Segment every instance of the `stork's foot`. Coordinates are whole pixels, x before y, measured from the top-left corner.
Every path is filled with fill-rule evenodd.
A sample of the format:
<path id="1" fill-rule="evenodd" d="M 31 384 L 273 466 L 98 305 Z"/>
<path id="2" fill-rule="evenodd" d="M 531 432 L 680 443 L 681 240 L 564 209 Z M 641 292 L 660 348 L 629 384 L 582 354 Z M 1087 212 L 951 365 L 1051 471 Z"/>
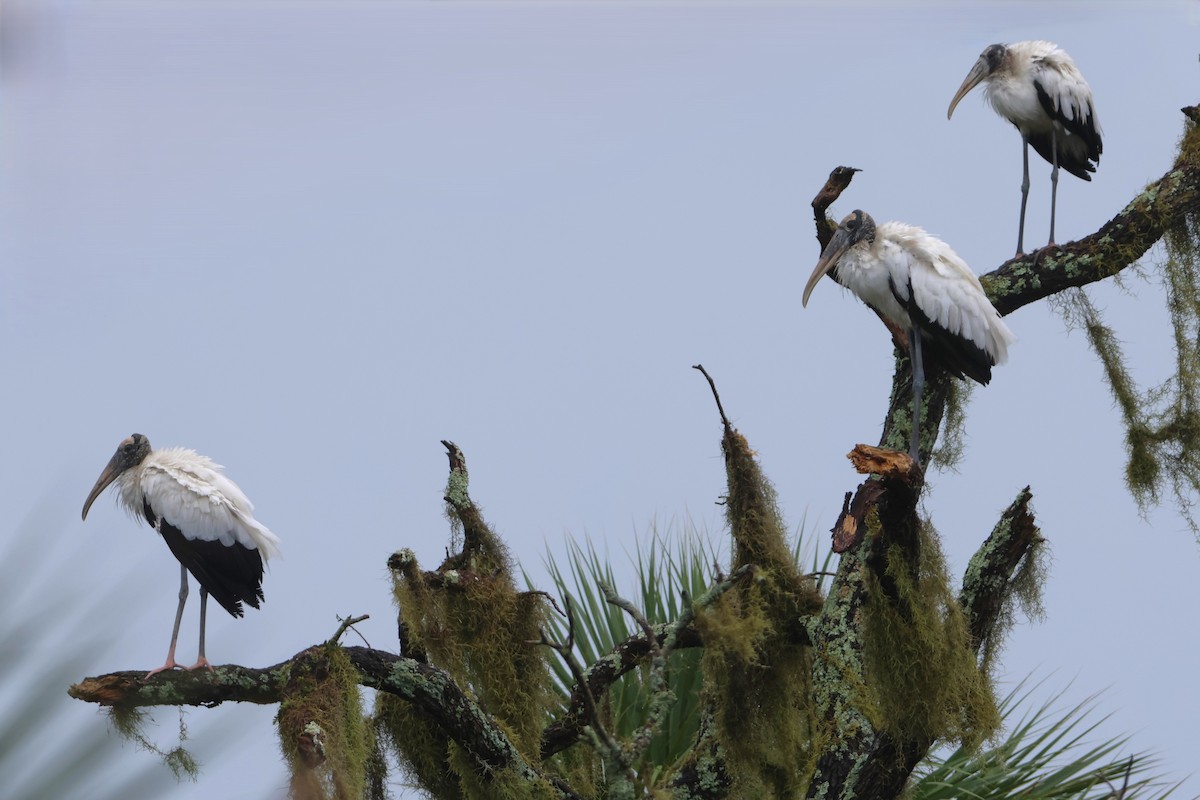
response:
<path id="1" fill-rule="evenodd" d="M 201 657 L 196 663 L 186 668 L 188 671 L 192 671 L 203 668 L 214 672 L 214 668 L 205 657 Z"/>
<path id="2" fill-rule="evenodd" d="M 158 673 L 178 668 L 182 669 L 183 667 L 175 661 L 173 657 L 169 657 L 167 661 L 161 666 L 150 671 L 145 675 L 144 680 L 149 678 Z"/>

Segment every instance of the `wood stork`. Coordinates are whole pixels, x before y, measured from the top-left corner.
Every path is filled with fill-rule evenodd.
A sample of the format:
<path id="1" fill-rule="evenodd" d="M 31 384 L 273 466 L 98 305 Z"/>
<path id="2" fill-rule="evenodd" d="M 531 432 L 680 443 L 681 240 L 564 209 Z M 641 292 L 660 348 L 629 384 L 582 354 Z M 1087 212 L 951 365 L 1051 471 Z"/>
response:
<path id="1" fill-rule="evenodd" d="M 1055 44 L 1045 41 L 1025 41 L 1012 44 L 993 44 L 984 50 L 950 102 L 947 113 L 948 120 L 959 101 L 979 83 L 986 82 L 985 97 L 997 113 L 1012 123 L 1022 135 L 1024 168 L 1017 254 L 1023 254 L 1023 232 L 1029 185 L 1029 145 L 1051 165 L 1052 196 L 1049 244 L 1054 245 L 1056 197 L 1059 167 L 1086 181 L 1091 181 L 1089 173 L 1095 172 L 1102 150 L 1101 132 L 1095 111 L 1091 89 L 1069 55 Z"/>
<path id="2" fill-rule="evenodd" d="M 243 616 L 243 602 L 257 609 L 264 598 L 261 586 L 264 560 L 279 554 L 280 539 L 253 517 L 253 506 L 238 486 L 223 474 L 221 466 L 191 450 L 182 448 L 152 449 L 146 436 L 136 433 L 122 441 L 85 500 L 82 513 L 84 521 L 93 502 L 105 488 L 116 481 L 122 501 L 132 515 L 145 518 L 162 537 L 181 565 L 181 582 L 177 612 L 166 662 L 145 677 L 179 666 L 174 657 L 181 620 L 188 593 L 188 571 L 201 587 L 199 658 L 189 669 L 211 667 L 205 656 L 206 601 L 210 593 L 234 618 Z"/>
<path id="3" fill-rule="evenodd" d="M 857 209 L 844 218 L 822 254 L 803 292 L 802 305 L 806 306 L 812 292 L 822 276 L 834 269 L 836 280 L 894 324 L 908 332 L 913 373 L 914 402 L 910 454 L 919 465 L 920 402 L 924 384 L 922 352 L 926 350 L 941 367 L 958 378 L 967 377 L 985 385 L 990 381 L 992 366 L 1005 362 L 1009 345 L 1017 340 L 986 296 L 977 277 L 948 244 L 920 228 L 900 222 L 886 222 L 877 226 L 870 215 Z"/>

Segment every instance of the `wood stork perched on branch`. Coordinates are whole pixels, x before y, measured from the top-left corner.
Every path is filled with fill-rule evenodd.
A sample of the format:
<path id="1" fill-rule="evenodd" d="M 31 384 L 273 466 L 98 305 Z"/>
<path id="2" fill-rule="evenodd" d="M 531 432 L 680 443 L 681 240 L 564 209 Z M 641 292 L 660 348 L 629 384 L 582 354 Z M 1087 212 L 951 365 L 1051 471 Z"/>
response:
<path id="1" fill-rule="evenodd" d="M 886 222 L 877 226 L 870 215 L 857 209 L 844 218 L 822 254 L 802 294 L 804 307 L 820 278 L 834 269 L 836 280 L 896 326 L 908 332 L 912 368 L 914 399 L 910 455 L 919 464 L 920 401 L 924 385 L 923 350 L 941 367 L 958 378 L 968 377 L 984 385 L 990 382 L 992 366 L 1005 362 L 1008 348 L 1016 339 L 986 296 L 977 277 L 948 244 L 920 228 L 900 222 Z"/>
<path id="2" fill-rule="evenodd" d="M 280 539 L 253 517 L 253 506 L 239 487 L 222 473 L 222 467 L 191 450 L 180 448 L 153 450 L 146 436 L 136 433 L 122 441 L 85 500 L 82 513 L 84 521 L 93 502 L 105 488 L 116 481 L 123 503 L 134 517 L 144 517 L 160 534 L 181 565 L 181 581 L 178 606 L 166 663 L 150 672 L 147 676 L 179 666 L 175 660 L 175 648 L 188 591 L 188 571 L 199 582 L 201 596 L 199 658 L 188 670 L 211 666 L 205 656 L 206 601 L 210 593 L 234 618 L 243 616 L 243 602 L 257 609 L 264 598 L 261 587 L 264 560 L 279 554 Z"/>
<path id="3" fill-rule="evenodd" d="M 1029 145 L 1052 166 L 1052 196 L 1049 244 L 1054 245 L 1056 195 L 1059 167 L 1084 180 L 1091 181 L 1089 173 L 1095 172 L 1102 150 L 1101 132 L 1095 111 L 1091 89 L 1069 55 L 1056 45 L 1046 41 L 1027 41 L 1011 44 L 994 44 L 984 50 L 950 102 L 947 113 L 948 120 L 959 101 L 979 83 L 986 81 L 985 96 L 996 112 L 1013 124 L 1022 135 L 1024 168 L 1017 254 L 1023 254 L 1023 232 L 1029 185 Z"/>

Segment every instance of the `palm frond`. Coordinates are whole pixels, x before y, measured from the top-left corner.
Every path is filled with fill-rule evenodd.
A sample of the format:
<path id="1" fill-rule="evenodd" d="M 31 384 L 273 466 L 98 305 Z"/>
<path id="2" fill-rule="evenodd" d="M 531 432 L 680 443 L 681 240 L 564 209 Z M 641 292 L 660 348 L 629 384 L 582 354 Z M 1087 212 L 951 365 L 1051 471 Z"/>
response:
<path id="1" fill-rule="evenodd" d="M 1107 717 L 1096 717 L 1097 696 L 1092 696 L 1069 708 L 1059 706 L 1066 687 L 1032 710 L 1028 710 L 1033 695 L 1042 683 L 1019 682 L 1001 703 L 1001 712 L 1010 728 L 1006 737 L 994 746 L 974 750 L 934 751 L 915 772 L 907 800 L 954 800 L 1014 798 L 1033 800 L 1091 800 L 1149 798 L 1167 798 L 1175 788 L 1156 774 L 1157 760 L 1145 754 L 1121 755 L 1129 739 L 1123 736 L 1089 743 Z M 1129 783 L 1123 794 L 1119 793 L 1128 773 Z"/>
<path id="2" fill-rule="evenodd" d="M 1158 761 L 1146 754 L 1124 755 L 1128 737 L 1093 740 L 1105 718 L 1096 716 L 1095 696 L 1069 708 L 1058 707 L 1065 690 L 1030 711 L 1033 694 L 1042 684 L 1023 681 L 1000 703 L 1008 733 L 999 743 L 972 750 L 946 748 L 932 752 L 915 772 L 905 800 L 1107 800 L 1162 800 L 1178 788 L 1157 774 Z M 680 615 L 683 589 L 695 598 L 714 581 L 719 555 L 707 544 L 709 537 L 688 521 L 682 528 L 652 529 L 631 559 L 636 572 L 638 593 L 634 598 L 652 625 L 670 621 Z M 591 541 L 568 539 L 565 571 L 550 554 L 546 564 L 559 597 L 570 598 L 576 612 L 575 648 L 583 664 L 592 664 L 633 632 L 633 625 L 621 611 L 605 603 L 597 587 L 599 580 L 616 587 L 613 570 Z M 699 721 L 699 698 L 702 678 L 699 650 L 674 652 L 667 679 L 678 700 L 646 755 L 645 773 L 665 774 L 693 743 Z M 644 670 L 635 670 L 616 682 L 602 702 L 612 734 L 626 738 L 642 724 L 649 697 Z M 792 548 L 796 564 L 809 563 L 820 587 L 829 569 L 833 553 L 820 554 L 801 522 Z M 573 682 L 567 667 L 556 663 L 557 688 L 565 704 Z M 551 636 L 566 638 L 565 621 L 551 620 Z"/>

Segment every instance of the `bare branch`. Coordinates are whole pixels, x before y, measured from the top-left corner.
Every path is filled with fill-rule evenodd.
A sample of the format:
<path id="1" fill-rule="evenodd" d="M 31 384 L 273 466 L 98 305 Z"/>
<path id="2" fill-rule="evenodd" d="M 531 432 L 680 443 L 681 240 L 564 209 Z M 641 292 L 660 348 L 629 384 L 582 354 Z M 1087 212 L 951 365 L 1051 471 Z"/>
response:
<path id="1" fill-rule="evenodd" d="M 701 364 L 695 364 L 692 368 L 701 372 L 708 382 L 717 405 L 722 422 L 725 428 L 729 428 L 731 425 L 726 415 L 722 405 L 721 400 L 713 379 Z"/>
<path id="2" fill-rule="evenodd" d="M 1084 286 L 1114 275 L 1131 266 L 1200 202 L 1200 164 L 1190 162 L 1188 154 L 1199 150 L 1200 126 L 1192 125 L 1180 146 L 1180 156 L 1170 170 L 1135 197 L 1114 217 L 1089 236 L 1060 246 L 1051 246 L 1011 260 L 980 278 L 989 297 L 1001 314 L 1009 314 L 1017 309 L 1070 288 Z M 1198 114 L 1197 107 L 1188 107 L 1182 111 L 1192 120 Z"/>
<path id="3" fill-rule="evenodd" d="M 843 191 L 848 187 L 855 173 L 862 170 L 852 167 L 838 166 L 832 170 L 825 184 L 814 198 L 811 204 L 814 212 L 814 219 L 816 226 L 816 234 L 821 250 L 827 246 L 836 228 L 836 224 L 827 218 L 826 213 L 829 206 L 838 199 Z"/>
<path id="4" fill-rule="evenodd" d="M 327 642 L 328 645 L 335 645 L 339 643 L 341 637 L 347 629 L 351 628 L 355 625 L 370 618 L 367 614 L 356 617 L 348 617 L 344 619 L 339 617 L 340 625 L 335 633 Z M 359 638 L 363 638 L 365 643 L 365 639 L 359 632 Z M 355 630 L 356 634 L 359 631 Z"/>
<path id="5" fill-rule="evenodd" d="M 568 595 L 565 599 L 568 632 L 567 641 L 561 643 L 549 638 L 544 628 L 540 629 L 540 638 L 537 643 L 547 646 L 559 653 L 571 672 L 576 687 L 580 690 L 586 714 L 586 723 L 594 732 L 606 760 L 620 760 L 622 753 L 622 749 L 603 724 L 594 695 L 585 677 L 584 670 L 574 652 L 575 624 L 574 607 Z"/>

